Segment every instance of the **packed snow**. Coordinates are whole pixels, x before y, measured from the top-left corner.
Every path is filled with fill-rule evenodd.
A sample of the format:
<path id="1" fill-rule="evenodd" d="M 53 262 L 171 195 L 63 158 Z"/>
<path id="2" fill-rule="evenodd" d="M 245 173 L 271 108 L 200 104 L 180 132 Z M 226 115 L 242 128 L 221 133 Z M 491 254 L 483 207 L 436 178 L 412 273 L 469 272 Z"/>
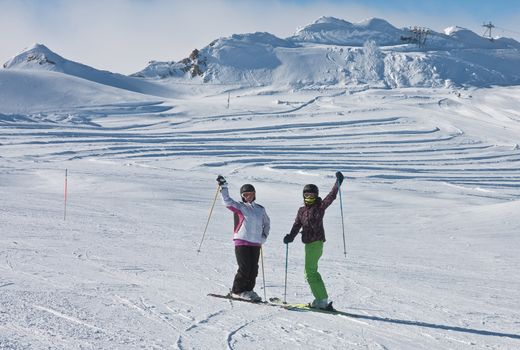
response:
<path id="1" fill-rule="evenodd" d="M 18 66 L 0 70 L 0 307 L 0 348 L 11 349 L 261 349 L 515 349 L 520 347 L 520 236 L 520 107 L 518 86 L 492 86 L 493 75 L 485 83 L 465 87 L 442 80 L 426 87 L 411 82 L 428 80 L 409 75 L 408 82 L 392 89 L 370 73 L 387 72 L 386 64 L 356 71 L 355 61 L 366 66 L 362 56 L 346 61 L 345 74 L 356 74 L 357 84 L 310 62 L 324 51 L 333 62 L 341 50 L 334 45 L 308 43 L 298 48 L 278 45 L 274 55 L 282 62 L 292 56 L 293 67 L 284 64 L 261 75 L 247 57 L 219 73 L 221 77 L 235 68 L 264 80 L 251 84 L 240 78 L 225 84 L 186 76 L 166 79 L 126 77 L 133 85 L 116 86 L 94 74 L 84 77 L 62 70 Z M 235 198 L 242 183 L 255 184 L 258 202 L 265 207 L 271 219 L 271 233 L 263 249 L 263 259 L 255 290 L 260 296 L 284 298 L 286 257 L 288 262 L 286 300 L 290 303 L 311 302 L 312 296 L 303 275 L 303 245 L 298 238 L 286 248 L 283 242 L 302 203 L 302 187 L 309 182 L 317 184 L 323 197 L 334 184 L 336 170 L 347 176 L 341 189 L 344 235 L 339 197 L 328 209 L 325 219 L 326 244 L 319 268 L 335 307 L 351 316 L 287 310 L 277 307 L 211 298 L 208 293 L 228 294 L 236 269 L 232 233 L 232 216 L 219 199 L 210 211 L 217 192 L 216 175 L 225 175 Z M 372 56 L 395 55 L 367 41 L 349 54 L 363 50 Z M 267 33 L 255 36 L 263 42 L 257 46 L 267 63 L 273 38 Z M 422 57 L 395 65 L 412 69 Z M 231 39 L 243 42 L 248 36 L 237 35 Z M 457 68 L 437 57 L 449 70 Z M 508 72 L 504 80 L 514 81 Z"/>

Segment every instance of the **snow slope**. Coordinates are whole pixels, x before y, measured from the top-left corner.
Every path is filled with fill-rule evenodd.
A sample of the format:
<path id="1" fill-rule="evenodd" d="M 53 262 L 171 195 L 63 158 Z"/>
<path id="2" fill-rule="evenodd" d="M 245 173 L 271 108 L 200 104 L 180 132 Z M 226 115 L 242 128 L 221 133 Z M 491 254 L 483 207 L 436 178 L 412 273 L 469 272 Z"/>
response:
<path id="1" fill-rule="evenodd" d="M 145 95 L 140 103 L 133 94 L 122 95 L 117 108 L 100 100 L 113 100 L 112 90 L 99 91 L 100 105 L 89 105 L 89 111 L 68 104 L 70 96 L 39 107 L 52 113 L 26 112 L 20 119 L 4 112 L 0 116 L 0 318 L 0 348 L 15 349 L 65 348 L 70 349 L 262 349 L 514 349 L 520 347 L 519 259 L 520 161 L 519 87 L 462 90 L 430 89 L 287 91 L 242 88 L 223 92 L 216 86 L 213 95 L 206 92 L 162 102 L 169 110 L 143 108 L 153 97 Z M 266 290 L 259 275 L 256 290 L 261 295 L 284 297 L 285 247 L 282 242 L 302 201 L 300 192 L 305 183 L 316 183 L 324 195 L 332 185 L 337 169 L 348 176 L 342 189 L 347 253 L 344 257 L 339 198 L 327 211 L 325 225 L 327 240 L 319 267 L 336 308 L 359 316 L 355 318 L 294 311 L 209 298 L 207 292 L 228 293 L 236 268 L 232 242 L 232 215 L 218 200 L 200 254 L 196 254 L 215 194 L 217 174 L 227 176 L 234 197 L 243 182 L 255 184 L 258 199 L 271 216 L 272 231 L 263 253 Z M 287 301 L 304 302 L 313 299 L 303 277 L 303 247 L 298 239 L 289 246 Z M 89 99 L 89 92 L 83 84 L 74 97 L 80 104 Z M 64 221 L 64 169 L 68 169 L 68 202 Z M 79 123 L 65 116 L 84 115 Z M 80 84 L 75 80 L 57 80 L 61 83 Z"/>
<path id="2" fill-rule="evenodd" d="M 380 19 L 354 24 L 325 17 L 297 32 L 300 39 L 280 39 L 268 33 L 243 34 L 219 39 L 179 63 L 152 63 L 137 79 L 98 71 L 61 58 L 40 45 L 12 60 L 0 76 L 0 349 L 360 349 L 520 349 L 520 257 L 520 220 L 520 111 L 518 86 L 479 88 L 493 84 L 518 84 L 518 52 L 510 41 L 500 48 L 487 48 L 479 39 L 457 27 L 430 37 L 441 49 L 421 51 L 407 44 L 381 47 L 375 42 L 396 29 Z M 303 246 L 298 239 L 287 248 L 281 243 L 302 203 L 302 186 L 315 182 L 326 195 L 339 169 L 347 176 L 340 196 L 327 211 L 325 222 L 327 240 L 319 268 L 335 307 L 357 317 L 349 317 L 297 311 L 210 298 L 207 293 L 228 293 L 236 268 L 232 238 L 232 214 L 217 200 L 203 241 L 203 232 L 217 190 L 215 177 L 225 175 L 235 199 L 241 183 L 254 183 L 258 200 L 271 216 L 272 232 L 263 249 L 263 265 L 255 290 L 262 296 L 284 298 L 286 256 L 288 263 L 287 302 L 307 302 L 313 299 L 303 276 Z M 330 44 L 350 32 L 357 45 Z M 343 237 L 340 203 L 345 215 L 345 247 Z M 369 34 L 374 42 L 360 41 Z M 474 87 L 457 88 L 460 83 Z"/>
<path id="3" fill-rule="evenodd" d="M 0 70 L 0 113 L 25 115 L 43 113 L 51 113 L 57 110 L 61 115 L 65 109 L 73 109 L 77 111 L 80 106 L 84 107 L 123 103 L 148 101 L 153 102 L 161 102 L 158 98 L 131 92 L 96 83 L 69 75 L 48 71 L 37 72 L 25 70 L 16 70 Z"/>

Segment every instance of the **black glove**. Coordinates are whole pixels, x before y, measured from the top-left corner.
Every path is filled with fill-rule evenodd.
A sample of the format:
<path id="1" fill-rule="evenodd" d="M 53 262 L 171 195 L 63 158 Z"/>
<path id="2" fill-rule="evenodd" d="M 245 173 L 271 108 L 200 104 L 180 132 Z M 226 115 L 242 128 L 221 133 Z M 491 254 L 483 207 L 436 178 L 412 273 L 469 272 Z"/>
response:
<path id="1" fill-rule="evenodd" d="M 344 179 L 344 175 L 339 171 L 335 173 L 337 180 L 339 186 L 341 186 L 342 183 Z"/>
<path id="2" fill-rule="evenodd" d="M 295 237 L 293 237 L 289 234 L 288 234 L 284 237 L 283 241 L 285 245 L 286 244 L 293 242 L 294 238 Z"/>
<path id="3" fill-rule="evenodd" d="M 219 175 L 216 180 L 220 186 L 226 185 L 227 183 L 224 177 L 220 175 Z"/>

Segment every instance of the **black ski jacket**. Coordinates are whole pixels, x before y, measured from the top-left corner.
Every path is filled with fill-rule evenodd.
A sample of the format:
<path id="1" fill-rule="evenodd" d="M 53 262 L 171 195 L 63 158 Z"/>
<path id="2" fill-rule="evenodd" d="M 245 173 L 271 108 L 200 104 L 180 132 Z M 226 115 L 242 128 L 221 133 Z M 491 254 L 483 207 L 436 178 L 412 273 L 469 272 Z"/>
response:
<path id="1" fill-rule="evenodd" d="M 314 205 L 308 206 L 306 205 L 299 208 L 295 221 L 289 235 L 290 235 L 293 240 L 302 228 L 302 243 L 309 243 L 320 240 L 324 242 L 326 241 L 325 237 L 325 233 L 323 225 L 323 218 L 325 214 L 325 210 L 330 206 L 337 196 L 338 190 L 337 184 L 335 184 L 330 192 L 323 200 L 319 197 Z"/>

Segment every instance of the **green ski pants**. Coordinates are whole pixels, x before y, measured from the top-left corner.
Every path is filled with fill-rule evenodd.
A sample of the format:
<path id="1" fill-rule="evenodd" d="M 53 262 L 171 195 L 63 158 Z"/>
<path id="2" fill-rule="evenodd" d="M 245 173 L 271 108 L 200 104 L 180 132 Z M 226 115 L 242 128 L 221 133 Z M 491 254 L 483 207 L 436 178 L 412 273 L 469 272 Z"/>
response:
<path id="1" fill-rule="evenodd" d="M 318 271 L 318 262 L 323 253 L 323 249 L 324 241 L 316 241 L 309 243 L 305 244 L 305 277 L 311 289 L 312 293 L 317 300 L 328 298 L 328 295 L 320 273 Z"/>

